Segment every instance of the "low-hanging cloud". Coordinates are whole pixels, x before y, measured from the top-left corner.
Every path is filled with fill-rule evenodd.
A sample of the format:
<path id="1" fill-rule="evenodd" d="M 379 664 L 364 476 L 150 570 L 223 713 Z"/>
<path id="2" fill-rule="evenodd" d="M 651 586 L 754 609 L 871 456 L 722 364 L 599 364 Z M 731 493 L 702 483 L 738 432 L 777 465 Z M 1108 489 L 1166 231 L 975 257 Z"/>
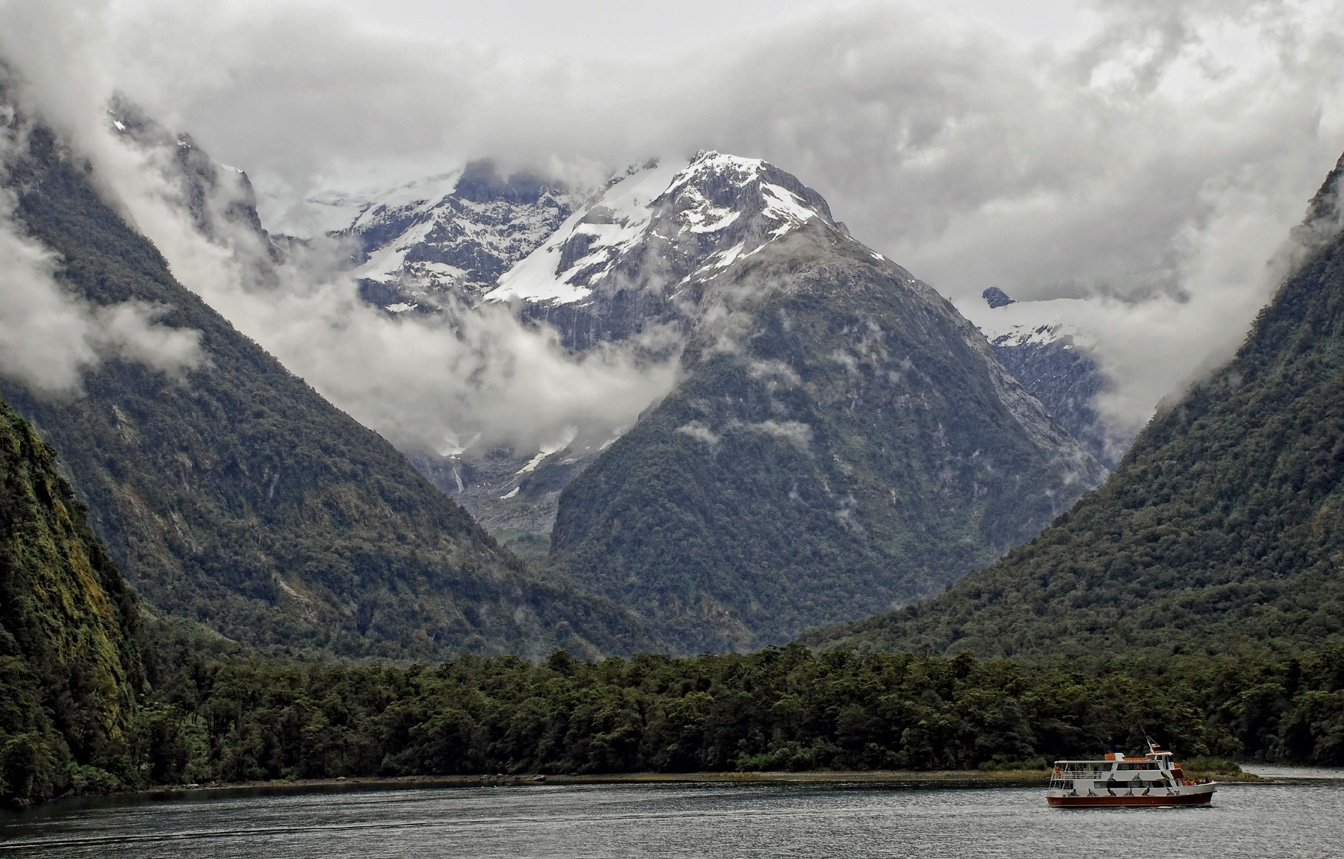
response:
<path id="1" fill-rule="evenodd" d="M 0 191 L 0 375 L 19 381 L 41 395 L 65 396 L 79 392 L 85 372 L 112 358 L 142 363 L 175 378 L 200 365 L 204 359 L 198 331 L 164 326 L 157 321 L 167 308 L 134 301 L 99 307 L 78 298 L 58 281 L 61 258 L 27 235 L 13 217 L 15 200 L 9 191 Z M 12 105 L 3 111 L 6 127 L 0 127 L 0 176 L 6 173 L 23 133 Z"/>
<path id="2" fill-rule="evenodd" d="M 246 224 L 225 217 L 234 183 L 219 182 L 219 199 L 198 200 L 210 214 L 208 236 L 191 215 L 173 156 L 174 144 L 142 146 L 109 130 L 108 49 L 116 23 L 107 4 L 91 0 L 67 4 L 77 27 L 28 5 L 0 4 L 4 17 L 23 25 L 0 36 L 0 47 L 20 68 L 31 109 L 71 138 L 78 157 L 88 157 L 106 197 L 166 256 L 174 276 L 338 406 L 405 449 L 444 454 L 501 446 L 540 449 L 562 441 L 600 445 L 632 424 L 646 406 L 671 389 L 677 358 L 638 339 L 623 347 L 601 347 L 577 358 L 567 353 L 553 329 L 525 326 L 505 306 L 455 307 L 443 315 L 392 317 L 364 303 L 340 262 L 349 249 L 320 240 L 295 251 L 288 265 L 275 267 L 261 237 Z M 95 362 L 100 351 L 147 360 L 153 341 L 133 323 L 152 319 L 152 309 L 121 306 L 50 322 L 66 332 L 90 331 L 66 361 L 45 362 L 45 387 L 67 390 L 76 384 L 79 368 Z M 35 248 L 10 242 L 37 279 L 48 281 L 55 262 Z M 35 293 L 5 321 L 36 319 L 53 293 Z M 19 355 L 44 343 L 0 329 L 2 347 Z M 17 304 L 27 279 L 12 276 L 6 282 Z M 61 45 L 66 63 L 49 63 L 47 49 Z M 46 304 L 68 310 L 73 306 L 58 295 Z M 650 350 L 664 355 L 661 361 L 646 360 Z M 81 38 L 89 50 L 74 50 Z M 193 61 L 182 68 L 201 70 Z"/>
<path id="3" fill-rule="evenodd" d="M 53 254 L 19 233 L 9 215 L 0 215 L 0 335 L 0 374 L 24 383 L 39 393 L 65 395 L 79 391 L 84 373 L 110 357 L 142 363 L 174 378 L 200 365 L 203 359 L 199 331 L 168 327 L 156 321 L 166 309 L 133 301 L 105 307 L 95 307 L 71 295 L 56 279 L 59 263 Z"/>
<path id="4" fill-rule="evenodd" d="M 646 340 L 661 336 L 657 330 L 621 346 L 602 346 L 577 357 L 567 352 L 554 328 L 525 326 L 505 305 L 451 306 L 442 314 L 393 316 L 360 300 L 357 281 L 342 266 L 350 251 L 338 241 L 319 239 L 293 249 L 286 264 L 274 266 L 265 239 L 246 221 L 224 217 L 239 186 L 221 181 L 214 190 L 223 197 L 197 201 L 214 214 L 205 232 L 190 214 L 175 164 L 161 149 L 109 136 L 96 161 L 107 184 L 133 220 L 164 254 L 177 278 L 336 405 L 404 449 L 445 455 L 496 448 L 549 449 L 568 443 L 600 445 L 634 423 L 640 412 L 671 388 L 676 374 L 676 355 L 648 361 Z"/>
<path id="5" fill-rule="evenodd" d="M 1082 3 L 1085 26 L 1062 41 L 1033 44 L 906 4 L 860 3 L 716 37 L 639 62 L 512 53 L 506 45 L 364 30 L 352 18 L 307 1 L 190 8 L 160 0 L 31 4 L 0 0 L 0 14 L 19 20 L 4 48 L 26 39 L 29 54 L 72 60 L 90 88 L 113 81 L 168 124 L 189 130 L 215 156 L 247 168 L 262 195 L 264 214 L 282 227 L 304 197 L 333 184 L 436 173 L 483 154 L 521 165 L 625 164 L 656 154 L 710 148 L 767 158 L 821 191 L 855 235 L 952 298 L 967 299 L 996 284 L 1018 298 L 1089 297 L 1107 314 L 1096 350 L 1115 386 L 1105 407 L 1121 420 L 1143 422 L 1161 396 L 1210 360 L 1230 353 L 1280 275 L 1267 264 L 1344 145 L 1344 11 L 1337 0 L 1269 0 Z M 69 82 L 74 71 L 51 68 L 51 79 Z M 318 367 L 299 371 L 316 383 Z"/>

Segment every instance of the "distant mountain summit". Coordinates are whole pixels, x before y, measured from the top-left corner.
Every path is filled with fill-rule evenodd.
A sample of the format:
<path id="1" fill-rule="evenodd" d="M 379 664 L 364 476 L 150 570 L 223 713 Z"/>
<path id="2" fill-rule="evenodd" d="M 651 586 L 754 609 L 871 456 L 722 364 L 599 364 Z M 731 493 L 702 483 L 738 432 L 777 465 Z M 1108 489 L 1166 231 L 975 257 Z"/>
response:
<path id="1" fill-rule="evenodd" d="M 994 359 L 984 339 L 945 299 L 897 265 L 853 239 L 817 193 L 767 162 L 706 152 L 681 171 L 651 164 L 610 185 L 605 204 L 596 200 L 504 278 L 488 299 L 510 298 L 560 324 L 570 342 L 637 336 L 652 321 L 670 323 L 682 337 L 681 381 L 669 395 L 571 481 L 560 495 L 552 545 L 552 565 L 580 586 L 631 607 L 664 636 L 688 650 L 753 647 L 780 640 L 826 617 L 852 616 L 933 593 L 1033 534 L 1106 473 Z"/>
<path id="2" fill-rule="evenodd" d="M 127 302 L 157 309 L 162 327 L 198 332 L 203 361 L 175 378 L 133 361 L 108 358 L 85 372 L 82 396 L 48 397 L 10 378 L 0 379 L 2 395 L 62 451 L 65 467 L 110 555 L 139 592 L 160 610 L 191 618 L 245 643 L 345 655 L 432 658 L 465 651 L 546 654 L 558 646 L 592 654 L 632 651 L 651 642 L 625 612 L 607 602 L 535 579 L 461 508 L 430 486 L 390 444 L 334 407 L 175 280 L 162 256 L 100 196 L 89 167 L 45 127 L 25 120 L 22 132 L 4 130 L 25 145 L 16 151 L 5 180 L 17 203 L 14 221 L 62 262 L 55 276 L 71 299 L 95 308 Z M 181 181 L 196 229 L 267 239 L 237 200 L 243 181 L 198 158 L 189 140 L 168 138 L 176 152 L 164 165 L 164 177 Z M 145 144 L 161 155 L 164 142 L 156 137 Z M 116 117 L 128 135 L 137 128 Z"/>
<path id="3" fill-rule="evenodd" d="M 997 287 L 990 287 L 983 291 L 982 296 L 990 308 L 997 308 L 1006 306 L 1015 303 L 1015 300 L 1011 298 L 1001 289 Z"/>
<path id="4" fill-rule="evenodd" d="M 492 161 L 474 161 L 461 170 L 421 182 L 411 183 L 363 202 L 353 224 L 338 232 L 358 242 L 360 257 L 354 273 L 360 280 L 364 298 L 392 312 L 433 311 L 454 300 L 472 304 L 496 285 L 498 279 L 555 232 L 585 196 L 585 192 L 568 190 L 563 184 L 526 173 L 502 176 Z"/>
<path id="5" fill-rule="evenodd" d="M 582 350 L 599 343 L 626 339 L 655 323 L 684 322 L 695 315 L 698 304 L 694 284 L 751 255 L 798 226 L 813 220 L 845 233 L 844 226 L 834 221 L 824 198 L 792 176 L 765 161 L 702 151 L 687 164 L 654 160 L 615 176 L 530 256 L 500 278 L 498 287 L 486 295 L 485 300 L 522 302 L 524 317 L 542 319 L 557 327 L 570 349 Z"/>
<path id="6" fill-rule="evenodd" d="M 1017 302 L 996 286 L 983 291 L 985 306 L 961 308 L 990 341 L 995 356 L 1051 414 L 1096 460 L 1113 469 L 1133 439 L 1109 426 L 1097 408 L 1097 397 L 1110 386 L 1098 363 L 1086 345 L 1088 338 L 1073 319 L 1073 310 L 1084 303 L 1079 298 Z"/>
<path id="7" fill-rule="evenodd" d="M 510 302 L 524 320 L 555 326 L 567 348 L 577 353 L 619 343 L 651 359 L 664 359 L 682 349 L 701 312 L 703 284 L 739 260 L 747 259 L 801 225 L 814 221 L 847 236 L 845 226 L 833 219 L 825 199 L 797 179 L 765 161 L 703 151 L 687 162 L 654 159 L 617 173 L 583 200 L 545 240 L 498 278 L 495 286 L 479 296 L 480 302 Z M 412 459 L 443 491 L 461 500 L 490 527 L 513 538 L 545 543 L 553 521 L 560 491 L 614 439 L 585 439 L 541 450 L 472 452 L 440 458 L 421 452 Z M 427 242 L 418 242 L 419 226 L 386 243 L 416 257 L 430 253 Z M 538 190 L 540 205 L 549 206 L 551 190 Z M 523 222 L 526 236 L 537 221 L 530 213 Z"/>
<path id="8" fill-rule="evenodd" d="M 1139 436 L 1110 480 L 1029 543 L 927 603 L 809 636 L 808 641 L 820 645 L 941 652 L 970 650 L 979 655 L 1100 655 L 1135 649 L 1172 653 L 1318 649 L 1344 639 L 1344 342 L 1344 243 L 1339 202 L 1344 165 L 1342 157 L 1294 232 L 1303 243 L 1304 260 L 1263 309 L 1235 359 L 1158 414 Z"/>

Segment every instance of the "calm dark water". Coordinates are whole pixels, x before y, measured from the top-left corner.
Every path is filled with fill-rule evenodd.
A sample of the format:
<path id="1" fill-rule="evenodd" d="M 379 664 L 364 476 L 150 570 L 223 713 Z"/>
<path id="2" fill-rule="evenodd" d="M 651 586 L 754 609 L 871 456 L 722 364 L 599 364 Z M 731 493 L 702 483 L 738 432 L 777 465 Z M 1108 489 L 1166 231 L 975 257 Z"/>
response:
<path id="1" fill-rule="evenodd" d="M 139 798 L 62 803 L 0 816 L 0 857 L 188 857 L 192 859 L 231 859 L 235 857 L 343 857 L 409 859 L 428 857 L 915 857 L 1256 857 L 1337 857 L 1344 854 L 1344 782 L 1224 786 L 1207 809 L 1064 810 L 1047 808 L 1040 789 L 924 790 L 808 785 L 734 786 L 712 785 L 530 786 L 367 791 L 266 796 L 212 793 L 162 800 Z"/>

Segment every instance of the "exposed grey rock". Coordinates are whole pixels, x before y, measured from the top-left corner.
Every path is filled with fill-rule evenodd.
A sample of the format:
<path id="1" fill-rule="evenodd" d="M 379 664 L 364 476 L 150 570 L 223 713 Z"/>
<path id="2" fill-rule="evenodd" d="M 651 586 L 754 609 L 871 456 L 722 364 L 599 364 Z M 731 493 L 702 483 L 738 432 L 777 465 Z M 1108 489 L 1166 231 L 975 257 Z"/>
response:
<path id="1" fill-rule="evenodd" d="M 1094 359 L 1084 350 L 1077 347 L 1070 336 L 1044 343 L 1014 343 L 1008 334 L 991 342 L 995 357 L 1032 395 L 1043 403 L 1053 418 L 1076 439 L 1100 462 L 1113 469 L 1124 452 L 1124 446 L 1113 438 L 1095 405 L 1097 396 L 1105 390 L 1107 383 Z"/>
<path id="2" fill-rule="evenodd" d="M 410 310 L 435 311 L 454 301 L 472 304 L 496 284 L 497 278 L 538 246 L 560 226 L 583 198 L 583 193 L 526 172 L 503 177 L 491 161 L 471 162 L 456 176 L 439 177 L 399 188 L 365 202 L 355 222 L 341 234 L 355 239 L 362 254 L 354 266 L 366 300 L 398 313 Z"/>
<path id="3" fill-rule="evenodd" d="M 198 147 L 190 135 L 185 133 L 174 134 L 149 116 L 139 107 L 122 96 L 114 96 L 109 106 L 109 117 L 115 131 L 158 157 L 162 174 L 180 190 L 183 205 L 197 230 L 212 240 L 221 241 L 223 229 L 240 229 L 252 233 L 274 263 L 284 260 L 288 242 L 274 242 L 263 227 L 256 206 L 256 195 L 249 178 L 243 170 L 223 166 Z"/>
<path id="4" fill-rule="evenodd" d="M 1095 458 L 1109 469 L 1114 468 L 1133 438 L 1110 428 L 1097 407 L 1097 397 L 1107 389 L 1108 382 L 1100 366 L 1071 327 L 1055 318 L 1053 302 L 1016 302 L 999 289 L 992 286 L 982 294 L 992 312 L 987 316 L 975 316 L 989 338 L 995 357 L 1030 394 L 1041 402 L 1053 418 Z M 1011 305 L 1013 325 L 996 324 L 996 317 Z M 1033 310 L 1040 313 L 1033 320 Z"/>

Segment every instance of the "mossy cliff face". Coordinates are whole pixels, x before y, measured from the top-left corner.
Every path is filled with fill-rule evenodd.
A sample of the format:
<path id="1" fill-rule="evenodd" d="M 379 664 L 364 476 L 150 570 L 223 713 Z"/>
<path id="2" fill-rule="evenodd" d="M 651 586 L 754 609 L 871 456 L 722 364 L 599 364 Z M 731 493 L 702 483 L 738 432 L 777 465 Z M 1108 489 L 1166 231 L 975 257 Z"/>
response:
<path id="1" fill-rule="evenodd" d="M 8 405 L 0 401 L 0 702 L 0 796 L 10 799 L 42 798 L 67 788 L 83 764 L 103 771 L 124 769 L 133 726 L 136 690 L 144 684 L 137 627 L 135 598 L 84 519 L 83 510 L 56 469 L 55 454 Z"/>

